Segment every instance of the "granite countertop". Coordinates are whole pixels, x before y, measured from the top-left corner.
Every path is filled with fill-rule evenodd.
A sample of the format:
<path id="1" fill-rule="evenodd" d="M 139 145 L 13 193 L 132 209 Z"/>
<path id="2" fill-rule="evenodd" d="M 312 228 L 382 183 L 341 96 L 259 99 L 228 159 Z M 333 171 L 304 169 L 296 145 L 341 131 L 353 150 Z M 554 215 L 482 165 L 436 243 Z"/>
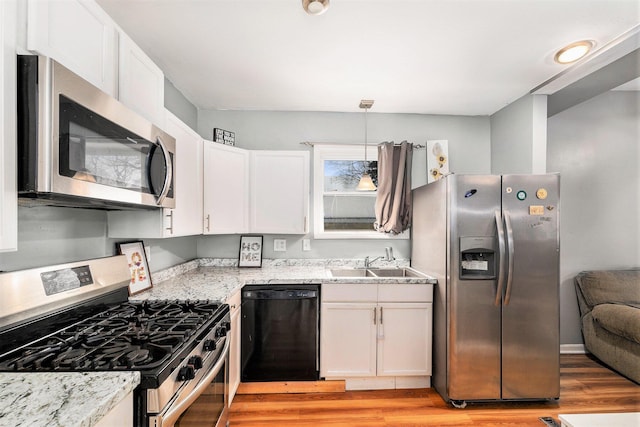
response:
<path id="1" fill-rule="evenodd" d="M 150 290 L 131 296 L 130 300 L 163 299 L 206 299 L 224 302 L 244 285 L 255 284 L 366 283 L 404 283 L 415 284 L 436 283 L 435 278 L 403 277 L 332 277 L 328 270 L 339 268 L 362 268 L 361 262 L 341 259 L 324 260 L 318 259 L 291 259 L 263 260 L 262 268 L 237 268 L 237 260 L 202 258 L 153 274 L 153 286 Z M 373 268 L 407 267 L 410 263 L 406 260 L 398 260 L 390 262 L 379 261 Z"/>
<path id="2" fill-rule="evenodd" d="M 128 395 L 140 383 L 140 372 L 59 373 L 0 373 L 0 426 L 7 427 L 26 425 L 30 427 L 85 427 L 93 426 Z"/>

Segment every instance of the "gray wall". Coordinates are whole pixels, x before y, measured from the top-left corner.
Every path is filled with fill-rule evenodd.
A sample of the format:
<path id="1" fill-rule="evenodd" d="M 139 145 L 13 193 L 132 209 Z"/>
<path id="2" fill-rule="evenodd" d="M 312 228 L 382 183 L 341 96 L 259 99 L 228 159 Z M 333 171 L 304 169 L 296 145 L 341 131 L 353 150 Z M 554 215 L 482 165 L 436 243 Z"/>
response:
<path id="1" fill-rule="evenodd" d="M 546 173 L 546 147 L 547 129 L 546 124 L 547 116 L 546 103 L 548 98 L 544 95 L 527 95 L 500 110 L 491 116 L 491 172 L 497 174 L 528 173 Z"/>
<path id="2" fill-rule="evenodd" d="M 303 141 L 352 144 L 364 142 L 364 113 L 279 112 L 198 110 L 198 133 L 206 139 L 212 139 L 213 128 L 221 128 L 235 132 L 236 145 L 245 149 L 310 150 L 308 146 L 300 145 Z M 490 129 L 488 117 L 445 116 L 410 114 L 382 114 L 368 112 L 368 142 L 374 144 L 384 141 L 400 142 L 404 140 L 417 144 L 423 144 L 430 139 L 445 139 L 449 141 L 450 170 L 457 173 L 490 173 Z M 396 258 L 410 258 L 410 242 L 406 240 L 336 240 L 316 239 L 310 234 L 305 236 L 265 236 L 264 258 L 360 258 L 383 255 L 385 246 L 392 246 Z M 238 256 L 239 236 L 200 236 L 198 240 L 198 255 L 202 257 L 227 257 L 234 258 Z M 426 184 L 426 150 L 420 149 L 414 153 L 414 165 L 413 182 L 414 186 Z M 287 252 L 273 252 L 273 238 L 285 238 L 287 242 Z M 302 251 L 302 238 L 311 239 L 311 251 Z"/>
<path id="3" fill-rule="evenodd" d="M 548 120 L 548 149 L 547 158 L 548 168 L 561 173 L 561 343 L 582 343 L 578 310 L 573 280 L 574 276 L 581 270 L 640 267 L 640 92 L 610 91 L 555 115 Z"/>
<path id="4" fill-rule="evenodd" d="M 0 271 L 10 271 L 114 255 L 116 251 L 116 243 L 133 239 L 107 239 L 107 220 L 105 211 L 95 210 L 40 206 L 41 207 L 18 207 L 18 251 L 0 254 Z M 157 271 L 193 259 L 197 257 L 195 236 L 169 239 L 144 239 L 144 245 L 150 249 L 150 271 Z"/>
<path id="5" fill-rule="evenodd" d="M 197 128 L 197 109 L 169 80 L 165 78 L 164 85 L 164 100 L 165 108 L 172 112 L 177 117 L 194 130 Z"/>

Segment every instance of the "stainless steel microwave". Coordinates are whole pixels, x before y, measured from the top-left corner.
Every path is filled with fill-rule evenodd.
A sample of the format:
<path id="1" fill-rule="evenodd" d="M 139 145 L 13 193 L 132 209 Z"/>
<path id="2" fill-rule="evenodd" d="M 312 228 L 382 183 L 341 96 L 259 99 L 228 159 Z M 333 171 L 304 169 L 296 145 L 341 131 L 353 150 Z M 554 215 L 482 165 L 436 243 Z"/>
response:
<path id="1" fill-rule="evenodd" d="M 18 55 L 18 68 L 17 136 L 18 142 L 18 193 L 20 205 L 38 204 L 108 209 L 175 208 L 174 178 L 175 139 L 109 95 L 100 90 L 50 58 L 32 55 Z"/>

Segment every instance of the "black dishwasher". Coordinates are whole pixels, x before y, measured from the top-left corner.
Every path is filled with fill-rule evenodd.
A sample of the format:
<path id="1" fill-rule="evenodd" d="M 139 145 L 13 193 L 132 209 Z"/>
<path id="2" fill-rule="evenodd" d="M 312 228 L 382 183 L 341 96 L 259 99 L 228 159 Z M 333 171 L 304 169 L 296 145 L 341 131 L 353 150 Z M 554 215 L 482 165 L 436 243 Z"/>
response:
<path id="1" fill-rule="evenodd" d="M 242 373 L 240 378 L 244 382 L 317 380 L 319 376 L 319 324 L 320 284 L 305 284 L 303 285 L 245 285 L 242 292 L 241 347 Z"/>

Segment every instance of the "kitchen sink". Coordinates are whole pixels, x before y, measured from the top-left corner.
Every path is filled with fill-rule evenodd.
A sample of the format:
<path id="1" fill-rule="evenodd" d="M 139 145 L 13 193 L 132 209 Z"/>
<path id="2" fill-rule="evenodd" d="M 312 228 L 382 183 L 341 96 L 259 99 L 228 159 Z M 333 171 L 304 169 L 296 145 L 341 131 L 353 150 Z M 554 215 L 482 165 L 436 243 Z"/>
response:
<path id="1" fill-rule="evenodd" d="M 369 269 L 368 271 L 372 273 L 377 277 L 404 277 L 411 278 L 409 277 L 420 278 L 425 278 L 425 275 L 413 269 L 406 267 L 401 267 L 397 268 L 383 268 Z"/>
<path id="2" fill-rule="evenodd" d="M 329 270 L 332 277 L 367 277 L 390 278 L 396 277 L 401 278 L 426 278 L 426 276 L 419 272 L 409 267 L 399 267 L 397 268 L 355 268 L 333 269 Z"/>
<path id="3" fill-rule="evenodd" d="M 334 269 L 330 270 L 331 276 L 334 277 L 378 277 L 372 273 L 369 269 L 361 268 L 347 268 L 345 269 Z"/>

